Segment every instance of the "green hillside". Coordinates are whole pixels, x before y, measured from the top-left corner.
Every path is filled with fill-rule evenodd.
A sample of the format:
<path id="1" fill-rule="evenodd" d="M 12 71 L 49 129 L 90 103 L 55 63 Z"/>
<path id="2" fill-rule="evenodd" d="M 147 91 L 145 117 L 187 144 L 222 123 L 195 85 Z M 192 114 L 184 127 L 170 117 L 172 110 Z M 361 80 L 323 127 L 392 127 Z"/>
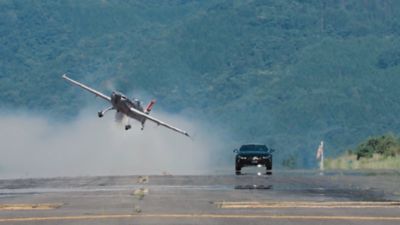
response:
<path id="1" fill-rule="evenodd" d="M 325 140 L 327 156 L 337 156 L 345 149 L 352 147 L 369 136 L 390 132 L 400 132 L 398 113 L 400 109 L 400 1 L 390 0 L 274 0 L 220 0 L 196 1 L 174 0 L 170 1 L 78 0 L 28 0 L 22 1 L 0 0 L 0 109 L 7 110 L 17 109 L 44 113 L 52 118 L 69 120 L 77 115 L 77 109 L 92 97 L 66 84 L 60 77 L 65 71 L 73 77 L 105 92 L 111 91 L 113 86 L 126 93 L 137 93 L 158 99 L 159 107 L 164 110 L 207 121 L 224 129 L 231 134 L 234 145 L 244 142 L 263 142 L 276 148 L 278 161 L 296 156 L 299 167 L 314 167 L 314 154 L 320 140 Z M 225 153 L 231 156 L 231 148 Z"/>
<path id="2" fill-rule="evenodd" d="M 327 169 L 339 169 L 343 170 L 350 169 L 352 170 L 357 169 L 400 169 L 400 139 L 392 134 L 387 134 L 381 136 L 375 137 L 371 137 L 361 143 L 354 149 L 350 149 L 344 154 L 339 157 L 335 158 L 329 158 L 325 160 L 325 164 Z"/>

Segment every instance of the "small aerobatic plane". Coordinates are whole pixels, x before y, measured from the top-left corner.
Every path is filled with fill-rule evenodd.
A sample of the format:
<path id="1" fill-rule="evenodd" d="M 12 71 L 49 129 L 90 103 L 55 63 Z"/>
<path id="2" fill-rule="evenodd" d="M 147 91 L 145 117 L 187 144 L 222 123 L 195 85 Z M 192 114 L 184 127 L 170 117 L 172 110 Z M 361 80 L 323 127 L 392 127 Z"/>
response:
<path id="1" fill-rule="evenodd" d="M 187 132 L 175 127 L 168 124 L 149 115 L 155 103 L 155 100 L 153 100 L 149 103 L 145 109 L 141 105 L 140 101 L 137 99 L 130 99 L 118 92 L 113 91 L 110 97 L 85 85 L 74 80 L 70 78 L 65 74 L 61 77 L 73 84 L 78 86 L 111 103 L 111 106 L 103 110 L 98 112 L 98 117 L 102 117 L 107 111 L 114 110 L 118 111 L 116 116 L 121 115 L 121 114 L 134 119 L 140 122 L 142 127 L 141 128 L 143 131 L 146 120 L 149 120 L 159 125 L 163 126 L 186 136 L 190 137 Z M 125 130 L 130 130 L 131 126 L 128 119 L 128 122 L 125 126 Z"/>

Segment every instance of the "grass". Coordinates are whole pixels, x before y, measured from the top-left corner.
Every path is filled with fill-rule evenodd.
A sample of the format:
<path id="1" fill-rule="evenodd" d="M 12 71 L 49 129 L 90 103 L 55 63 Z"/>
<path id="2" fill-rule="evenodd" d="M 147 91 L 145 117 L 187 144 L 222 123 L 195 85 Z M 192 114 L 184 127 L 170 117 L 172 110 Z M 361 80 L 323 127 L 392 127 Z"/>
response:
<path id="1" fill-rule="evenodd" d="M 356 155 L 348 154 L 335 159 L 325 159 L 325 168 L 328 169 L 355 170 L 353 169 L 400 169 L 400 154 L 395 157 L 384 157 L 378 154 L 374 154 L 372 158 L 362 158 L 358 161 Z"/>

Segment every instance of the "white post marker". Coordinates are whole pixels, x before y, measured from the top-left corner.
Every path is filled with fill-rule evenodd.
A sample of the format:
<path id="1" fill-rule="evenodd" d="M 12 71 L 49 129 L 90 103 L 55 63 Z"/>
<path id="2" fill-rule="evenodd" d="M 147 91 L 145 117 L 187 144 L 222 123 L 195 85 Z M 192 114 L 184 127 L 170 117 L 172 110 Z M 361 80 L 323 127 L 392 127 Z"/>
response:
<path id="1" fill-rule="evenodd" d="M 320 171 L 322 172 L 324 169 L 324 143 L 322 140 L 317 150 L 317 152 L 316 156 L 317 160 L 320 159 Z"/>

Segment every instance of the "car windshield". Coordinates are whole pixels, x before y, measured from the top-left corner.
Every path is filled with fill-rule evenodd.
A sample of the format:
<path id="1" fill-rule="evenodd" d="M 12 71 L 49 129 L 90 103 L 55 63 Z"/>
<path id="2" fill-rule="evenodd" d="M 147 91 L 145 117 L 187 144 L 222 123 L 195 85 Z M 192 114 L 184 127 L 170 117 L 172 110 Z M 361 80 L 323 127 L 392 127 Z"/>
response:
<path id="1" fill-rule="evenodd" d="M 249 151 L 268 151 L 267 147 L 264 145 L 243 145 L 242 147 L 241 145 L 240 151 L 248 152 Z"/>

